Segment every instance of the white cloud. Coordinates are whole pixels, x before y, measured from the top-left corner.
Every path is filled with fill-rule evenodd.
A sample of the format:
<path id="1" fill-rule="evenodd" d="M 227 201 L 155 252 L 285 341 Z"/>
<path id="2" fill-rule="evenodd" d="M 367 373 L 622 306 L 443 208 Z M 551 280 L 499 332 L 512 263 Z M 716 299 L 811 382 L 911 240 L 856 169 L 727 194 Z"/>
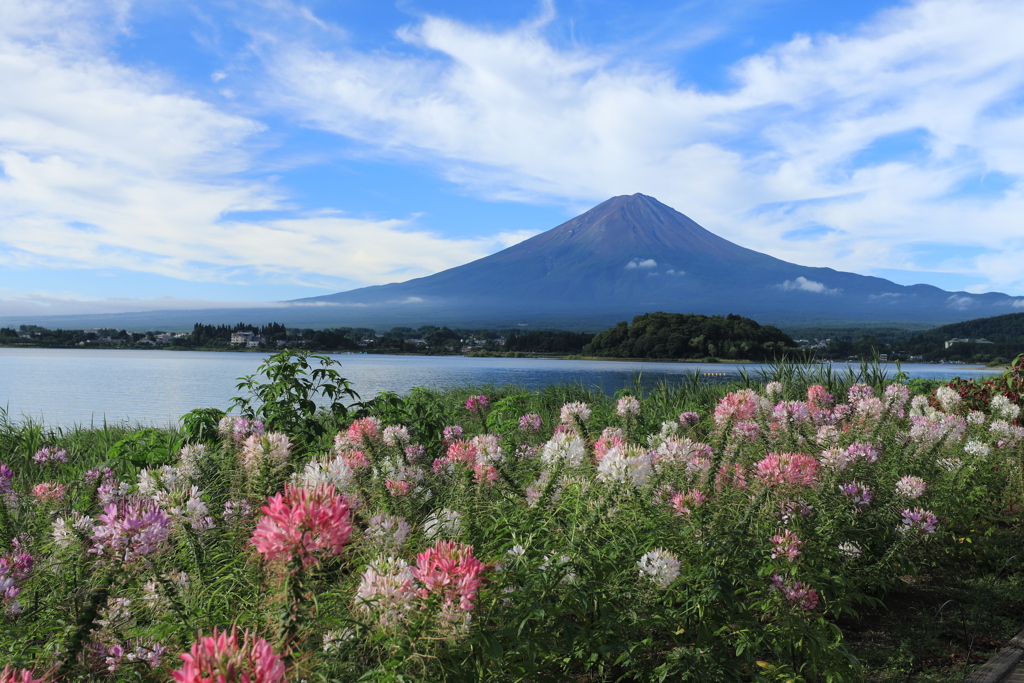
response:
<path id="1" fill-rule="evenodd" d="M 954 310 L 962 311 L 967 310 L 972 307 L 977 303 L 976 299 L 968 296 L 951 295 L 947 300 L 947 305 Z"/>
<path id="2" fill-rule="evenodd" d="M 842 290 L 835 288 L 828 288 L 823 283 L 807 279 L 803 276 L 799 276 L 794 280 L 787 280 L 776 286 L 784 291 L 804 291 L 814 293 L 831 295 L 839 293 Z"/>
<path id="3" fill-rule="evenodd" d="M 1019 241 L 1024 167 L 1024 124 L 1019 93 L 1024 86 L 1024 16 L 1015 0 L 926 0 L 886 11 L 848 35 L 801 36 L 734 65 L 734 89 L 713 92 L 682 83 L 673 71 L 581 47 L 558 49 L 545 36 L 541 21 L 501 32 L 430 16 L 398 33 L 417 54 L 310 49 L 283 39 L 265 48 L 267 68 L 277 85 L 269 99 L 309 124 L 386 150 L 437 163 L 448 178 L 484 196 L 539 201 L 590 202 L 635 188 L 669 203 L 726 238 L 791 261 L 864 272 L 877 268 L 924 270 L 914 259 L 912 244 L 936 241 L 1001 249 Z M 1011 179 L 1007 189 L 981 197 L 961 190 L 964 184 L 995 171 Z M 784 240 L 781 235 L 812 224 L 834 230 L 814 241 Z M 995 284 L 1024 290 L 1020 272 Z M 909 139 L 887 150 L 893 136 Z"/>
<path id="4" fill-rule="evenodd" d="M 353 285 L 385 283 L 433 273 L 480 257 L 530 236 L 529 230 L 468 239 L 449 239 L 417 228 L 413 220 L 368 220 L 321 212 L 274 220 L 230 220 L 233 213 L 288 208 L 284 197 L 269 183 L 239 178 L 256 163 L 246 150 L 257 145 L 265 126 L 250 118 L 226 113 L 195 96 L 182 94 L 180 85 L 160 75 L 118 65 L 106 56 L 102 26 L 124 24 L 131 6 L 126 2 L 22 3 L 0 0 L 0 83 L 4 84 L 0 108 L 0 264 L 10 267 L 113 268 L 155 273 L 183 280 L 241 282 L 254 271 L 285 282 L 315 285 L 321 279 L 344 278 Z"/>
<path id="5" fill-rule="evenodd" d="M 634 269 L 648 269 L 657 267 L 657 262 L 653 259 L 648 258 L 648 259 L 635 258 L 626 263 L 625 269 L 629 270 Z"/>

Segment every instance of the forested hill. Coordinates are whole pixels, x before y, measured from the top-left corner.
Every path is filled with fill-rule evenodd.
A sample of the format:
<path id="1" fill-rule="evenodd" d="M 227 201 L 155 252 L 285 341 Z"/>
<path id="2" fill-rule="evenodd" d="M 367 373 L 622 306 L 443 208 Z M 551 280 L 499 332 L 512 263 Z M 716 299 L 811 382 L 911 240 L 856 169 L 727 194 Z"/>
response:
<path id="1" fill-rule="evenodd" d="M 911 340 L 945 340 L 953 338 L 984 338 L 995 343 L 1003 343 L 1024 338 L 1024 312 L 991 317 L 982 318 L 941 326 L 915 335 Z"/>
<path id="2" fill-rule="evenodd" d="M 921 355 L 924 360 L 929 361 L 942 359 L 969 362 L 1008 362 L 1024 351 L 1024 313 L 1016 313 L 950 324 L 915 334 L 902 343 L 908 353 Z"/>
<path id="3" fill-rule="evenodd" d="M 624 321 L 612 328 L 596 335 L 583 351 L 586 356 L 629 358 L 671 358 L 676 359 L 716 357 L 751 360 L 773 360 L 796 350 L 795 342 L 775 326 L 763 326 L 751 319 L 736 315 L 718 316 L 656 312 L 634 317 L 631 325 Z"/>

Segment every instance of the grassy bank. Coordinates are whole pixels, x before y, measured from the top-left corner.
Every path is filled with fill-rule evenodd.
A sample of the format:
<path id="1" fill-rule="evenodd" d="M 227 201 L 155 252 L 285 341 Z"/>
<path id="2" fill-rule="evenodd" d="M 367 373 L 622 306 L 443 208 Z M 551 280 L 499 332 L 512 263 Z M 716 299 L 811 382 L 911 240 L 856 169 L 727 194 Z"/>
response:
<path id="1" fill-rule="evenodd" d="M 707 385 L 698 378 L 607 396 L 582 386 L 557 386 L 533 392 L 510 386 L 416 391 L 355 404 L 330 361 L 285 354 L 270 359 L 229 418 L 214 410 L 193 411 L 180 432 L 115 426 L 62 430 L 0 418 L 0 578 L 4 583 L 0 662 L 35 669 L 37 678 L 68 680 L 168 680 L 188 650 L 206 674 L 229 659 L 267 680 L 609 681 L 718 680 L 897 681 L 949 680 L 970 656 L 976 664 L 1013 633 L 1024 597 L 1019 516 L 1024 435 L 1014 402 L 969 399 L 927 383 L 897 383 L 870 364 L 841 373 L 819 366 L 776 366 L 764 377 L 744 376 L 737 385 Z M 310 398 L 326 394 L 334 403 L 317 412 Z M 234 628 L 238 637 L 196 641 L 203 637 Z"/>

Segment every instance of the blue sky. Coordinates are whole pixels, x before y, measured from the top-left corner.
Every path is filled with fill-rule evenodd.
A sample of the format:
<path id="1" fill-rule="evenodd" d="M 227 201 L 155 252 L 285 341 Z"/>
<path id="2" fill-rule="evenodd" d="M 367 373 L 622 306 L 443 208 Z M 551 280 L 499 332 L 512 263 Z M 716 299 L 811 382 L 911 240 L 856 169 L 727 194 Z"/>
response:
<path id="1" fill-rule="evenodd" d="M 0 0 L 0 315 L 82 313 L 257 304 L 409 279 L 468 262 L 559 224 L 611 196 L 641 192 L 654 196 L 727 239 L 789 261 L 959 290 L 1024 295 L 1024 15 L 1018 0 L 824 3 L 782 0 L 651 2 L 576 0 L 496 3 L 389 0 Z"/>

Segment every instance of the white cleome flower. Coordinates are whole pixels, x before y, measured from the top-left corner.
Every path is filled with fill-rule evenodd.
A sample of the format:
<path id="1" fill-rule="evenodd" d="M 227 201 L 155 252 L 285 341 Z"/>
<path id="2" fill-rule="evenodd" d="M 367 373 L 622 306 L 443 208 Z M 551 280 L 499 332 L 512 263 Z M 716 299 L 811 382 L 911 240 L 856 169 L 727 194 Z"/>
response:
<path id="1" fill-rule="evenodd" d="M 670 586 L 680 575 L 680 562 L 675 555 L 662 549 L 656 549 L 643 555 L 637 563 L 641 576 L 646 576 L 659 588 L 664 589 Z"/>

